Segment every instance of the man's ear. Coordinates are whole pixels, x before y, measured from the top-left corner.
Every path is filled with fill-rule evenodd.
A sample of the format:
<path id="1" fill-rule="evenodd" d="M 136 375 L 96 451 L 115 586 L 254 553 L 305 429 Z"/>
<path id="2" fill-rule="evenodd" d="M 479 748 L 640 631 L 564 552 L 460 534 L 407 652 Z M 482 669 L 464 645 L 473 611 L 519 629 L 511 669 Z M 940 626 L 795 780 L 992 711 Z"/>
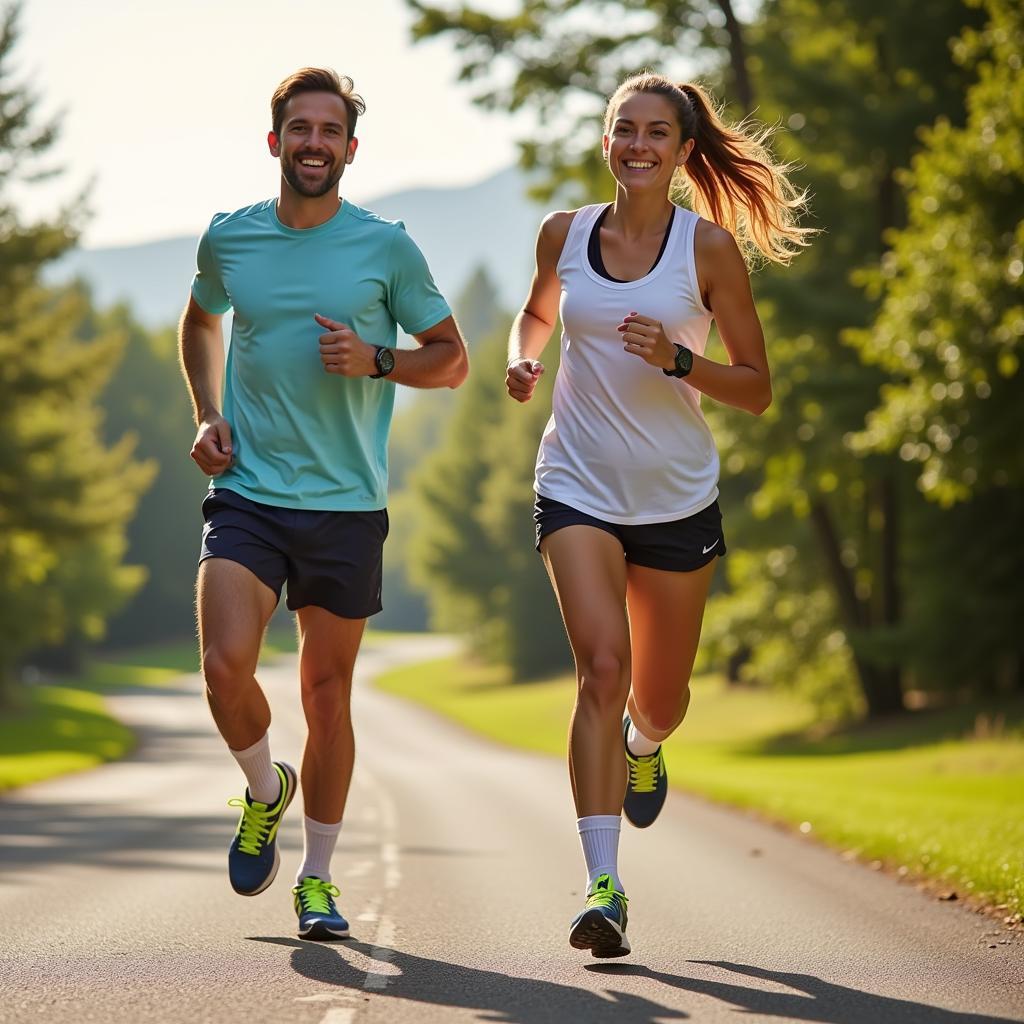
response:
<path id="1" fill-rule="evenodd" d="M 353 137 L 349 142 L 346 157 L 346 164 L 350 164 L 353 162 L 358 146 L 358 137 Z"/>
<path id="2" fill-rule="evenodd" d="M 267 142 L 270 153 L 274 158 L 278 158 L 280 155 L 280 142 L 278 136 L 274 131 L 270 131 L 267 136 Z"/>

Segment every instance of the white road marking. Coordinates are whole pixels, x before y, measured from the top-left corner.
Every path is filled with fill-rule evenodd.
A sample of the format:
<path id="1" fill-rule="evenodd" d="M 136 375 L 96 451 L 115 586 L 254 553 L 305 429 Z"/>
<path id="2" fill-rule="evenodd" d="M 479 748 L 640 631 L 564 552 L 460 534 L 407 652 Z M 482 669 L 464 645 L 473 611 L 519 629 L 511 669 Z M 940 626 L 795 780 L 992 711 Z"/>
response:
<path id="1" fill-rule="evenodd" d="M 353 1024 L 357 1012 L 357 1008 L 344 1008 L 336 1007 L 328 1010 L 321 1020 L 320 1024 Z"/>

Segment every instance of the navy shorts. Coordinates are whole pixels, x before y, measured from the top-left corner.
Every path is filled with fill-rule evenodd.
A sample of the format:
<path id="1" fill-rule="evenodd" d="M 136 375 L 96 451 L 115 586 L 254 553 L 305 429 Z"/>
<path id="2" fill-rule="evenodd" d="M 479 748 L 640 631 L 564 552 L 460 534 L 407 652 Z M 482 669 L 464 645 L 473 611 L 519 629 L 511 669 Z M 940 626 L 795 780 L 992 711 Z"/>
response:
<path id="1" fill-rule="evenodd" d="M 201 506 L 205 520 L 199 561 L 219 557 L 242 564 L 280 597 L 282 588 L 287 581 L 287 608 L 294 610 L 313 604 L 343 618 L 361 619 L 381 611 L 382 548 L 389 529 L 387 509 L 365 512 L 290 509 L 258 503 L 222 487 L 209 491 Z"/>
<path id="2" fill-rule="evenodd" d="M 693 571 L 706 565 L 716 557 L 727 554 L 721 514 L 717 500 L 701 511 L 682 519 L 661 523 L 625 525 L 609 523 L 556 500 L 537 495 L 534 507 L 537 550 L 545 537 L 562 528 L 574 525 L 586 525 L 606 531 L 615 537 L 622 546 L 626 561 L 639 566 L 668 571 Z"/>

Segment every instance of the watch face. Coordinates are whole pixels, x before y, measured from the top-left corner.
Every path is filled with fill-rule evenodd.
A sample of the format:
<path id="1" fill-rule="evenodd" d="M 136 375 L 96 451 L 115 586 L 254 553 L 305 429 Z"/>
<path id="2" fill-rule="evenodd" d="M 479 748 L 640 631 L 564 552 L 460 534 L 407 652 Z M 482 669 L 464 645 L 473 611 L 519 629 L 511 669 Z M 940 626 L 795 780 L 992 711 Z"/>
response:
<path id="1" fill-rule="evenodd" d="M 381 374 L 386 375 L 393 371 L 395 364 L 395 356 L 391 349 L 383 346 L 377 353 L 376 361 L 378 369 Z"/>
<path id="2" fill-rule="evenodd" d="M 693 357 L 692 353 L 688 348 L 680 346 L 677 349 L 675 360 L 675 364 L 678 372 L 684 375 L 688 374 L 692 368 Z"/>

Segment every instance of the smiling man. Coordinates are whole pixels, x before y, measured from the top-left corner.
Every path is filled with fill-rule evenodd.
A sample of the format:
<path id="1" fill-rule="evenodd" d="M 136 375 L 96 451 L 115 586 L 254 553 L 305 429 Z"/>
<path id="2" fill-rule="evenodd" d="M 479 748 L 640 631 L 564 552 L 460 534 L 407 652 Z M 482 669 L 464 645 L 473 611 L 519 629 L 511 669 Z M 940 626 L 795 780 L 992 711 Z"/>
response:
<path id="1" fill-rule="evenodd" d="M 286 583 L 288 607 L 298 613 L 300 694 L 309 731 L 301 766 L 305 824 L 304 856 L 292 890 L 302 938 L 345 938 L 349 926 L 337 907 L 329 866 L 345 808 L 355 754 L 349 704 L 353 669 L 366 618 L 381 610 L 381 550 L 387 533 L 387 443 L 396 383 L 416 387 L 457 387 L 469 369 L 464 342 L 419 250 L 399 222 L 389 222 L 340 198 L 338 182 L 357 154 L 356 121 L 365 109 L 350 80 L 326 69 L 304 68 L 281 83 L 272 97 L 269 149 L 281 168 L 280 196 L 214 218 L 199 242 L 196 274 L 180 327 L 180 354 L 199 429 L 190 456 L 212 482 L 206 496 L 197 591 L 202 667 L 212 717 L 248 782 L 244 796 L 230 802 L 242 811 L 228 857 L 230 883 L 242 895 L 257 895 L 272 883 L 278 868 L 277 828 L 300 783 L 293 767 L 270 756 L 268 702 L 254 675 L 262 637 Z M 220 318 L 230 307 L 234 313 L 226 366 Z M 396 351 L 398 325 L 420 343 L 417 349 Z"/>

